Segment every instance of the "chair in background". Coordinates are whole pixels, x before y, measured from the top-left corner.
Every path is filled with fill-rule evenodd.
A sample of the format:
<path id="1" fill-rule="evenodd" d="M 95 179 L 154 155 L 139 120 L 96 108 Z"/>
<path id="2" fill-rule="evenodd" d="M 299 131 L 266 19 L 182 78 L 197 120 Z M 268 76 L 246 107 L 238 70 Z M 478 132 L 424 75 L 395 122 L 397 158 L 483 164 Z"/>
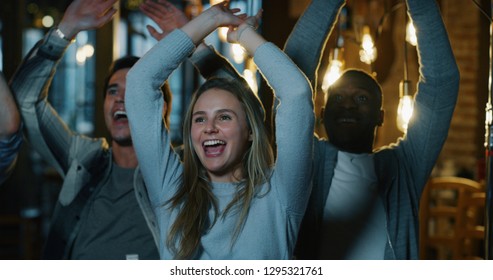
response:
<path id="1" fill-rule="evenodd" d="M 484 259 L 484 219 L 485 197 L 484 185 L 476 181 L 464 178 L 454 177 L 439 177 L 430 179 L 423 192 L 420 205 L 420 259 Z"/>

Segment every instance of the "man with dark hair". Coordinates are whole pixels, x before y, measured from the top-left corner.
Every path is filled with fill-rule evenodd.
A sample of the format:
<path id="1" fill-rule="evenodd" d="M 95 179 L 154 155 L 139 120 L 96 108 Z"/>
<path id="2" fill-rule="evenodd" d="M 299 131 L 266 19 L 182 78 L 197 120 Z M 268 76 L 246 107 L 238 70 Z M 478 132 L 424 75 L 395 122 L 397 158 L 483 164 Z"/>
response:
<path id="1" fill-rule="evenodd" d="M 159 239 L 157 225 L 138 166 L 130 132 L 124 103 L 126 80 L 126 74 L 139 58 L 132 56 L 123 57 L 115 61 L 110 68 L 104 91 L 104 120 L 111 137 L 110 146 L 105 138 L 92 139 L 69 130 L 67 126 L 59 117 L 48 101 L 47 94 L 57 66 L 68 46 L 80 31 L 96 28 L 110 21 L 116 10 L 112 7 L 118 0 L 74 0 L 67 9 L 59 25 L 49 31 L 46 35 L 30 52 L 14 76 L 12 85 L 21 108 L 21 113 L 25 121 L 29 142 L 48 163 L 53 166 L 64 179 L 52 219 L 51 226 L 42 258 L 54 259 L 158 259 L 159 255 L 156 245 Z M 166 100 L 163 111 L 164 125 L 168 125 L 171 102 L 171 96 L 167 83 L 163 83 L 163 93 Z M 167 25 L 160 25 L 161 28 L 175 28 L 180 24 L 175 21 L 167 21 Z M 205 59 L 211 52 L 202 52 L 203 56 L 199 53 L 193 56 Z M 160 16 L 167 17 L 165 9 Z M 163 30 L 164 37 L 169 30 Z"/>
<path id="2" fill-rule="evenodd" d="M 13 78 L 12 87 L 15 92 L 27 130 L 27 136 L 30 143 L 50 165 L 54 166 L 64 179 L 52 219 L 51 226 L 43 254 L 43 258 L 50 259 L 124 259 L 128 258 L 151 259 L 158 259 L 159 256 L 153 235 L 149 227 L 154 223 L 153 216 L 145 212 L 146 200 L 145 189 L 137 168 L 138 164 L 132 144 L 124 103 L 126 73 L 138 58 L 124 58 L 114 63 L 125 66 L 112 69 L 105 88 L 104 109 L 104 120 L 111 137 L 111 149 L 105 139 L 91 139 L 70 130 L 58 116 L 48 101 L 47 94 L 57 66 L 68 46 L 80 31 L 96 28 L 110 21 L 115 11 L 113 6 L 117 0 L 74 0 L 69 6 L 58 26 L 50 30 L 47 34 L 31 51 Z"/>
<path id="3" fill-rule="evenodd" d="M 130 69 L 140 58 L 135 56 L 125 56 L 114 61 L 111 65 L 109 69 L 109 74 L 105 80 L 104 89 L 103 93 L 105 98 L 106 98 L 107 93 L 117 85 L 113 84 L 109 84 L 110 80 L 114 74 L 120 70 L 126 69 Z M 170 124 L 170 117 L 172 105 L 172 94 L 167 81 L 165 81 L 161 87 L 161 89 L 164 99 L 166 108 L 163 112 L 163 120 L 168 128 Z"/>
<path id="4" fill-rule="evenodd" d="M 366 72 L 356 69 L 347 69 L 341 76 L 329 89 L 328 99 L 325 106 L 321 112 L 326 132 L 329 139 L 330 143 L 342 150 L 352 153 L 371 153 L 373 150 L 373 141 L 375 133 L 375 128 L 382 125 L 384 120 L 384 112 L 382 108 L 382 89 L 376 80 Z M 359 109 L 359 115 L 352 114 Z"/>
<path id="5" fill-rule="evenodd" d="M 459 72 L 437 4 L 434 0 L 406 0 L 407 7 L 417 31 L 420 76 L 415 97 L 414 114 L 409 124 L 407 132 L 398 142 L 374 151 L 374 139 L 377 128 L 383 124 L 382 91 L 377 81 L 365 72 L 353 69 L 347 70 L 328 90 L 328 96 L 322 116 L 328 139 L 315 141 L 313 190 L 298 243 L 298 257 L 304 259 L 418 259 L 418 213 L 421 194 L 446 139 L 458 95 L 459 81 Z M 321 29 L 304 29 L 307 43 L 320 42 Z M 314 13 L 304 15 L 314 20 L 320 18 Z M 328 7 L 330 1 L 312 0 Z M 340 7 L 345 1 L 335 0 Z M 308 67 L 300 67 L 306 71 Z"/>

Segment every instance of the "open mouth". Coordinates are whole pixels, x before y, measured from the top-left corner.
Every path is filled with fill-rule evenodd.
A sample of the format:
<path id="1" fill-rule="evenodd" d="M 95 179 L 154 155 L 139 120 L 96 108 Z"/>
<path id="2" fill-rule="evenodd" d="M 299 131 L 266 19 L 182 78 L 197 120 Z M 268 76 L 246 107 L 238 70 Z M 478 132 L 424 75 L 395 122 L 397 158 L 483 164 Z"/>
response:
<path id="1" fill-rule="evenodd" d="M 340 124 L 356 124 L 357 122 L 356 118 L 346 117 L 341 117 L 336 119 L 336 122 Z"/>
<path id="2" fill-rule="evenodd" d="M 221 154 L 224 150 L 226 145 L 226 142 L 216 139 L 210 139 L 212 140 L 208 140 L 204 141 L 202 145 L 206 156 L 217 156 Z"/>
<path id="3" fill-rule="evenodd" d="M 113 112 L 113 119 L 116 121 L 120 121 L 127 120 L 127 115 L 125 111 L 120 110 Z"/>

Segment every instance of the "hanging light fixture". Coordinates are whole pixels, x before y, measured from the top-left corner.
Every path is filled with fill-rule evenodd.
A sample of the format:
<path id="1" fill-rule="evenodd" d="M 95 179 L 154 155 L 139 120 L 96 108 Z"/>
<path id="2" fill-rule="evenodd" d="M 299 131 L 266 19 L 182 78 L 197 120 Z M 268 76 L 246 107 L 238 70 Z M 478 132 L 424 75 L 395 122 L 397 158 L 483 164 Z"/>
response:
<path id="1" fill-rule="evenodd" d="M 257 73 L 257 67 L 254 62 L 252 58 L 248 58 L 245 62 L 245 68 L 243 72 L 243 76 L 244 78 L 247 82 L 251 89 L 254 93 L 256 96 L 258 93 L 258 85 L 256 73 Z"/>
<path id="2" fill-rule="evenodd" d="M 359 54 L 360 54 L 360 60 L 366 64 L 370 64 L 376 60 L 377 56 L 377 50 L 374 43 L 372 36 L 370 34 L 370 30 L 369 26 L 365 25 L 362 30 L 361 46 Z"/>
<path id="3" fill-rule="evenodd" d="M 258 91 L 257 79 L 256 78 L 255 72 L 249 69 L 245 69 L 243 72 L 243 75 L 248 84 L 253 92 L 257 95 Z"/>
<path id="4" fill-rule="evenodd" d="M 322 92 L 327 93 L 328 88 L 340 77 L 345 64 L 344 57 L 344 38 L 342 34 L 347 28 L 348 17 L 347 16 L 348 14 L 346 6 L 341 11 L 339 16 L 338 29 L 338 35 L 336 43 L 336 47 L 332 50 L 329 57 L 330 61 L 322 81 Z"/>
<path id="5" fill-rule="evenodd" d="M 217 33 L 218 31 L 218 36 L 221 42 L 227 42 L 227 37 L 228 27 L 219 27 Z"/>
<path id="6" fill-rule="evenodd" d="M 197 16 L 201 13 L 203 9 L 202 2 L 201 0 L 186 0 L 185 13 L 186 14 L 188 18 L 193 18 Z"/>
<path id="7" fill-rule="evenodd" d="M 233 43 L 232 45 L 231 43 L 231 52 L 235 63 L 239 64 L 243 63 L 245 59 L 246 53 L 245 51 L 241 45 L 237 43 Z"/>
<path id="8" fill-rule="evenodd" d="M 408 19 L 408 21 L 406 27 L 406 41 L 410 44 L 414 46 L 418 45 L 417 44 L 417 42 L 416 31 L 411 19 Z"/>
<path id="9" fill-rule="evenodd" d="M 399 87 L 399 94 L 400 98 L 397 113 L 397 126 L 399 130 L 405 133 L 407 132 L 409 121 L 412 116 L 413 112 L 413 108 L 414 102 L 413 97 L 410 92 L 411 81 L 405 79 L 400 82 Z"/>
<path id="10" fill-rule="evenodd" d="M 400 98 L 398 107 L 397 112 L 397 125 L 398 129 L 404 133 L 408 132 L 407 131 L 408 125 L 413 113 L 414 102 L 413 97 L 411 94 L 411 82 L 408 78 L 407 48 L 408 41 L 404 39 L 404 48 L 403 52 L 404 58 L 404 79 L 400 82 L 399 87 L 399 94 Z M 408 37 L 407 33 L 408 29 L 406 23 L 406 38 Z M 406 21 L 408 19 L 406 13 Z"/>
<path id="11" fill-rule="evenodd" d="M 345 63 L 343 57 L 343 50 L 344 52 L 343 43 L 343 37 L 339 35 L 337 46 L 331 51 L 330 56 L 330 61 L 323 79 L 322 86 L 322 90 L 327 93 L 328 88 L 340 77 Z"/>

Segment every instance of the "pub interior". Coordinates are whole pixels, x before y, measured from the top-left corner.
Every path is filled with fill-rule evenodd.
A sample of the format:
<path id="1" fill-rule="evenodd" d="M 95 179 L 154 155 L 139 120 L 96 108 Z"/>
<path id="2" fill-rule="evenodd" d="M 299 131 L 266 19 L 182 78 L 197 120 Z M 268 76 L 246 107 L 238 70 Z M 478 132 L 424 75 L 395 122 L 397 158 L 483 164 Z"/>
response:
<path id="1" fill-rule="evenodd" d="M 423 195 L 420 211 L 420 259 L 485 259 L 485 217 L 488 180 L 485 140 L 485 111 L 488 101 L 491 57 L 489 53 L 492 0 L 437 0 L 460 72 L 459 95 L 448 136 Z M 325 98 L 324 92 L 333 69 L 360 68 L 375 75 L 383 89 L 385 116 L 384 125 L 378 128 L 374 148 L 392 144 L 405 135 L 406 124 L 398 110 L 401 97 L 413 97 L 418 76 L 418 58 L 415 45 L 407 38 L 412 32 L 407 29 L 408 21 L 404 0 L 346 0 L 347 4 L 339 17 L 338 22 L 327 42 L 319 71 L 319 84 L 315 92 L 316 133 L 322 136 L 326 135 L 319 117 Z M 52 84 L 50 100 L 61 116 L 74 131 L 94 137 L 108 137 L 103 118 L 103 88 L 108 67 L 113 60 L 124 55 L 142 55 L 157 42 L 148 33 L 145 27 L 148 22 L 138 8 L 142 0 L 120 0 L 117 14 L 111 22 L 98 30 L 81 32 L 65 55 Z M 0 187 L 0 259 L 40 259 L 43 245 L 49 228 L 51 216 L 63 179 L 25 142 L 20 152 L 14 172 Z M 48 30 L 59 22 L 70 0 L 1 0 L 0 5 L 0 67 L 8 81 L 28 51 Z M 310 0 L 231 0 L 231 5 L 240 7 L 252 16 L 261 7 L 263 14 L 260 30 L 264 37 L 281 47 Z M 170 86 L 174 94 L 170 130 L 180 131 L 183 115 L 191 94 L 202 81 L 192 65 L 185 64 L 171 77 Z M 250 74 L 255 88 L 258 73 L 250 57 L 236 53 L 232 45 L 221 40 L 221 35 L 217 33 L 209 39 L 219 52 L 235 61 L 234 66 L 246 76 Z M 211 0 L 169 0 L 193 17 L 194 8 L 203 9 L 209 7 Z M 267 109 L 271 107 L 270 98 L 259 96 Z M 180 135 L 176 134 L 174 140 L 180 142 Z"/>

